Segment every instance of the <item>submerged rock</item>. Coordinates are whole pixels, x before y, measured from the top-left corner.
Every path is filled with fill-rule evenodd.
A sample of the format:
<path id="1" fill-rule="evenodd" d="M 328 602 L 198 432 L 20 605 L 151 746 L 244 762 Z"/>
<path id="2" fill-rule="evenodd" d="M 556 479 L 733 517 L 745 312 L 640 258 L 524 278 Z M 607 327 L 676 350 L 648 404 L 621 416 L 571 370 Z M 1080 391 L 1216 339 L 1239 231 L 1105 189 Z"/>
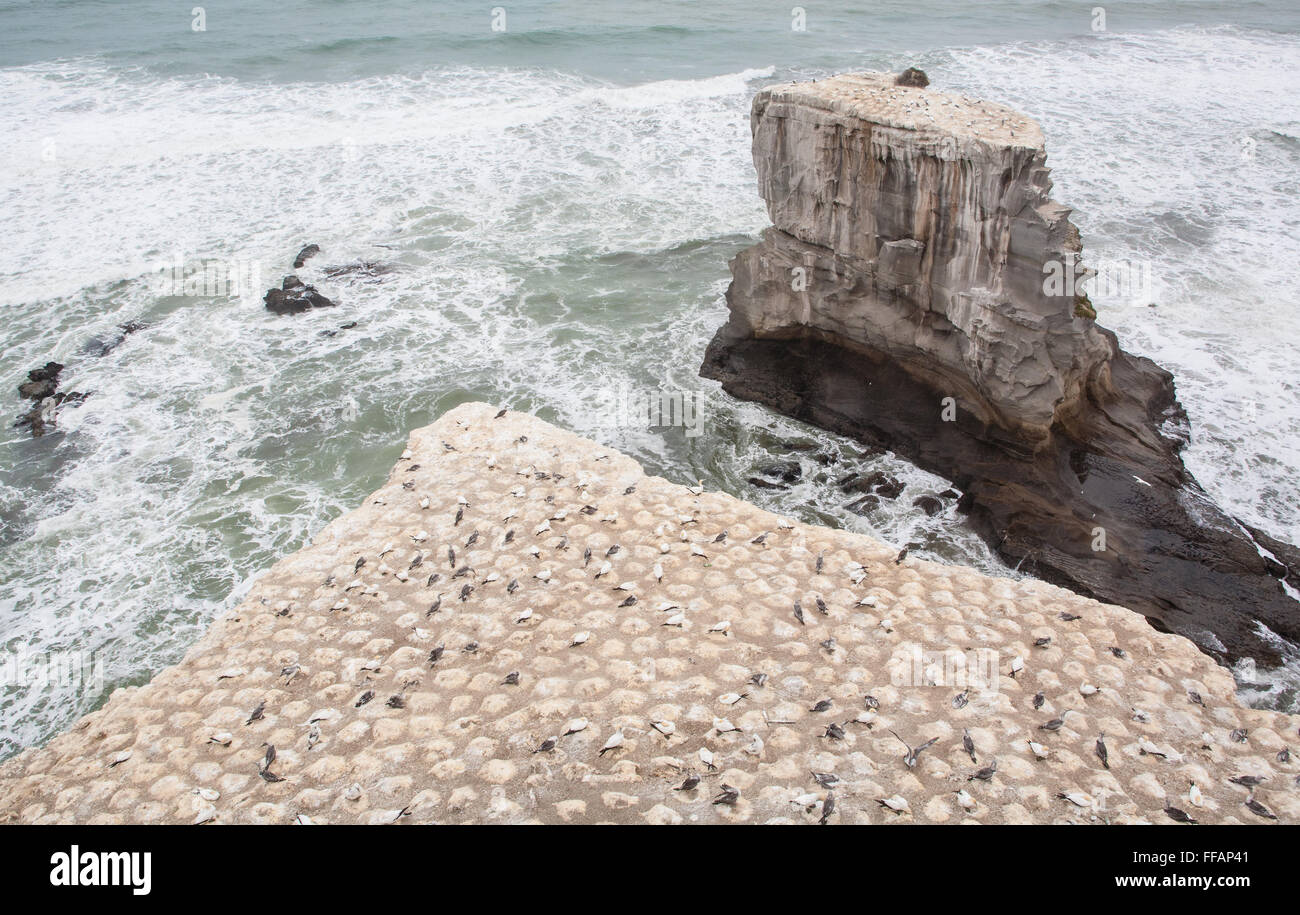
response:
<path id="1" fill-rule="evenodd" d="M 315 244 L 309 244 L 302 248 L 294 260 L 292 265 L 294 269 L 302 269 L 307 260 L 319 253 L 321 250 L 319 246 Z"/>
<path id="2" fill-rule="evenodd" d="M 956 506 L 1005 560 L 1057 584 L 1140 611 L 1158 626 L 1186 633 L 1223 661 L 1245 656 L 1277 662 L 1277 645 L 1258 631 L 1256 619 L 1291 640 L 1300 640 L 1300 607 L 1281 587 L 1295 549 L 1282 544 L 1263 557 L 1253 535 L 1215 506 L 1180 462 L 1187 426 L 1170 374 L 1149 360 L 1122 352 L 1113 333 L 1098 325 L 1081 284 L 1090 274 L 1080 262 L 1082 244 L 1066 207 L 1052 200 L 1043 135 L 1035 121 L 1004 107 L 927 89 L 899 87 L 888 74 L 858 74 L 766 88 L 754 98 L 751 118 L 754 161 L 773 227 L 732 261 L 728 322 L 710 343 L 701 371 L 734 396 L 766 403 L 789 415 L 884 448 L 952 481 L 963 492 Z"/>
<path id="3" fill-rule="evenodd" d="M 323 268 L 324 275 L 330 278 L 357 277 L 365 279 L 372 279 L 395 272 L 399 269 L 395 264 L 361 260 L 343 264 L 329 265 Z"/>
<path id="4" fill-rule="evenodd" d="M 144 323 L 136 321 L 129 321 L 118 326 L 117 331 L 99 335 L 93 337 L 84 344 L 81 349 L 83 353 L 97 357 L 101 357 L 107 355 L 123 343 L 128 336 L 146 328 Z"/>
<path id="5" fill-rule="evenodd" d="M 14 427 L 27 429 L 33 437 L 40 437 L 53 428 L 58 410 L 61 406 L 79 404 L 91 395 L 81 392 L 57 392 L 58 380 L 65 366 L 60 363 L 49 361 L 44 366 L 28 371 L 28 381 L 17 386 L 20 396 L 34 402 L 14 423 Z"/>
<path id="6" fill-rule="evenodd" d="M 306 284 L 296 276 L 290 275 L 283 278 L 281 289 L 269 289 L 264 298 L 266 308 L 277 314 L 294 314 L 303 312 L 313 308 L 332 307 L 337 304 L 322 294 L 313 286 Z"/>

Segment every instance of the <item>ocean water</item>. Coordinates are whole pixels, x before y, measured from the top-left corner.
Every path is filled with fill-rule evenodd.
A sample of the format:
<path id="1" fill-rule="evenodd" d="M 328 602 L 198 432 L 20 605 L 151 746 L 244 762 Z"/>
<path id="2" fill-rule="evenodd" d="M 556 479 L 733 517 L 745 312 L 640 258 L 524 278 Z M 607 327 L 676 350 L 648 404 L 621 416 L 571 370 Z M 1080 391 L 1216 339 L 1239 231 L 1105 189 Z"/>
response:
<path id="1" fill-rule="evenodd" d="M 1108 264 L 1119 281 L 1093 296 L 1102 323 L 1174 372 L 1194 429 L 1188 464 L 1211 494 L 1237 516 L 1288 542 L 1300 541 L 1300 394 L 1293 361 L 1300 345 L 1294 266 L 1300 259 L 1300 11 L 1287 1 L 1108 3 L 1103 31 L 1088 4 L 1037 1 L 806 3 L 804 32 L 789 4 L 729 2 L 504 2 L 504 23 L 490 6 L 393 0 L 220 4 L 196 32 L 192 4 L 95 0 L 0 0 L 0 354 L 7 419 L 23 408 L 13 386 L 50 358 L 66 364 L 62 387 L 93 394 L 59 416 L 57 432 L 35 440 L 4 422 L 0 434 L 0 757 L 47 738 L 108 695 L 179 659 L 214 616 L 237 601 L 256 575 L 380 485 L 411 429 L 472 398 L 513 405 L 632 454 L 653 473 L 724 490 L 787 514 L 923 546 L 916 553 L 1014 576 L 950 510 L 929 518 L 910 503 L 947 482 L 751 404 L 735 403 L 695 375 L 706 344 L 725 317 L 726 262 L 767 224 L 750 163 L 748 106 L 762 85 L 849 70 L 922 66 L 936 85 L 1015 105 L 1044 123 L 1058 199 L 1075 207 L 1089 262 Z M 259 300 L 308 241 L 324 249 L 300 274 L 341 306 L 287 318 L 268 314 Z M 904 495 L 863 517 L 848 510 L 838 477 L 877 468 L 905 482 Z M 1236 671 L 1248 701 L 1296 710 L 1300 655 L 1290 669 Z M 623 408 L 668 391 L 698 408 L 694 427 L 648 427 Z M 169 288 L 159 268 L 178 262 L 253 278 L 243 289 Z M 798 461 L 802 478 L 786 491 L 746 482 L 776 461 Z M 50 658 L 76 658 L 93 676 L 34 678 L 21 671 Z M 85 346 L 128 320 L 146 325 L 104 356 Z M 382 272 L 328 277 L 326 266 L 375 262 Z"/>

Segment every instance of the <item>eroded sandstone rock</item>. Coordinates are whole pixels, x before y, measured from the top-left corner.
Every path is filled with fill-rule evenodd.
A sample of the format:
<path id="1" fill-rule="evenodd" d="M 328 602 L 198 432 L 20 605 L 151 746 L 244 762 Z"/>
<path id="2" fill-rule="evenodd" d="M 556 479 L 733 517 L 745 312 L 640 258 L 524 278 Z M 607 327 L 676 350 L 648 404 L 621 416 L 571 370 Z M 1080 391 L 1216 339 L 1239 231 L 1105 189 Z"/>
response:
<path id="1" fill-rule="evenodd" d="M 1100 326 L 1082 287 L 1081 240 L 1065 206 L 1052 200 L 1043 134 L 1034 121 L 1002 106 L 901 84 L 885 74 L 858 74 L 767 88 L 756 96 L 751 114 L 754 160 L 773 226 L 733 260 L 728 321 L 711 343 L 701 370 L 735 396 L 764 402 L 790 415 L 886 448 L 956 483 L 963 492 L 958 508 L 1009 563 L 1085 594 L 1132 607 L 1163 626 L 1188 635 L 1217 657 L 1277 660 L 1277 647 L 1255 622 L 1293 640 L 1300 639 L 1300 607 L 1278 582 L 1296 576 L 1294 548 L 1264 541 L 1216 507 L 1182 465 L 1180 452 L 1190 433 L 1169 372 L 1121 350 L 1113 333 Z"/>

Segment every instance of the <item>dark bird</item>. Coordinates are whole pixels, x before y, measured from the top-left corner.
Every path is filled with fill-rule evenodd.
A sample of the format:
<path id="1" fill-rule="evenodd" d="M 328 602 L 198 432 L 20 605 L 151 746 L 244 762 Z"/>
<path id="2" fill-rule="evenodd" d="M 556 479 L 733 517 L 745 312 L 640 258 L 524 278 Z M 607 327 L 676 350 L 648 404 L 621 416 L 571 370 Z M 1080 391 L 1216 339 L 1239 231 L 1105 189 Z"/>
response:
<path id="1" fill-rule="evenodd" d="M 973 764 L 977 762 L 975 746 L 969 733 L 968 729 L 964 729 L 962 743 Z"/>
<path id="2" fill-rule="evenodd" d="M 354 573 L 359 571 L 366 563 L 365 557 L 359 557 L 354 566 Z"/>
<path id="3" fill-rule="evenodd" d="M 470 641 L 463 647 L 462 651 L 471 654 L 475 654 L 479 649 L 479 643 L 476 641 Z"/>
<path id="4" fill-rule="evenodd" d="M 1042 637 L 1035 640 L 1034 645 L 1039 648 L 1045 648 L 1049 646 L 1052 640 L 1051 637 Z"/>
<path id="5" fill-rule="evenodd" d="M 765 545 L 768 534 L 764 532 L 752 540 L 751 539 L 751 544 L 760 545 Z"/>
<path id="6" fill-rule="evenodd" d="M 624 495 L 630 495 L 636 491 L 636 485 L 631 485 L 624 489 Z"/>
<path id="7" fill-rule="evenodd" d="M 1268 779 L 1263 777 L 1252 775 L 1244 775 L 1242 776 L 1235 776 L 1228 779 L 1231 783 L 1241 786 L 1254 789 Z"/>
<path id="8" fill-rule="evenodd" d="M 429 587 L 442 579 L 441 573 L 433 572 L 426 581 L 426 586 Z"/>
<path id="9" fill-rule="evenodd" d="M 844 729 L 838 723 L 831 723 L 826 728 L 822 736 L 829 739 L 840 740 L 844 739 L 845 735 Z"/>
<path id="10" fill-rule="evenodd" d="M 404 709 L 406 705 L 404 698 L 400 695 L 395 694 L 395 695 L 390 696 L 386 703 L 389 708 L 398 709 Z"/>
<path id="11" fill-rule="evenodd" d="M 454 569 L 456 565 L 456 556 L 454 548 L 448 546 L 447 555 L 449 563 L 449 567 Z"/>
<path id="12" fill-rule="evenodd" d="M 1034 710 L 1037 710 L 1041 709 L 1045 702 L 1045 696 L 1043 692 L 1039 692 L 1034 695 L 1032 702 Z"/>
<path id="13" fill-rule="evenodd" d="M 963 708 L 968 704 L 969 698 L 969 689 L 955 695 L 951 701 L 952 708 L 959 710 Z"/>
<path id="14" fill-rule="evenodd" d="M 879 710 L 880 706 L 879 700 L 874 695 L 866 695 L 863 700 L 866 708 L 872 710 Z"/>
<path id="15" fill-rule="evenodd" d="M 583 564 L 584 568 L 588 566 L 592 556 L 592 552 L 590 548 L 586 548 L 584 551 L 584 562 Z"/>
<path id="16" fill-rule="evenodd" d="M 815 574 L 821 574 L 824 566 L 824 552 L 819 552 L 816 559 L 815 566 Z"/>
<path id="17" fill-rule="evenodd" d="M 749 677 L 749 682 L 759 687 L 763 687 L 766 683 L 768 679 L 768 674 L 761 672 L 757 672 Z"/>
<path id="18" fill-rule="evenodd" d="M 1276 759 L 1278 763 L 1283 764 L 1290 763 L 1291 755 L 1289 748 L 1284 748 L 1276 754 Z"/>
<path id="19" fill-rule="evenodd" d="M 519 586 L 517 579 L 512 579 L 507 586 L 507 592 L 511 594 L 518 590 Z"/>
<path id="20" fill-rule="evenodd" d="M 503 408 L 495 414 L 494 419 L 499 419 L 505 416 L 508 411 L 508 408 Z"/>
<path id="21" fill-rule="evenodd" d="M 253 709 L 245 723 L 246 726 L 257 720 L 261 720 L 264 716 L 264 711 L 266 703 L 264 699 Z"/>
<path id="22" fill-rule="evenodd" d="M 1108 754 L 1107 748 L 1104 741 L 1104 734 L 1098 736 L 1095 746 L 1095 750 L 1096 754 L 1102 763 L 1105 769 L 1109 769 Z"/>
<path id="23" fill-rule="evenodd" d="M 797 600 L 793 606 L 793 613 L 798 622 L 802 625 L 806 625 L 801 604 Z"/>
<path id="24" fill-rule="evenodd" d="M 1179 808 L 1171 806 L 1164 807 L 1164 812 L 1170 819 L 1180 823 L 1193 824 L 1198 822 L 1183 810 Z"/>
<path id="25" fill-rule="evenodd" d="M 908 750 L 903 758 L 905 765 L 909 768 L 914 768 L 918 760 L 919 754 L 937 742 L 939 738 L 935 737 L 913 748 L 896 733 L 891 728 L 890 733 Z"/>
<path id="26" fill-rule="evenodd" d="M 1231 731 L 1229 736 L 1234 742 L 1245 743 L 1247 740 L 1248 733 L 1246 729 L 1238 728 Z"/>
<path id="27" fill-rule="evenodd" d="M 1202 696 L 1196 691 L 1188 688 L 1187 695 L 1189 700 L 1193 703 L 1204 707 L 1205 705 Z"/>
<path id="28" fill-rule="evenodd" d="M 532 753 L 550 752 L 557 744 L 557 738 L 553 737 L 549 737 L 542 742 Z"/>
<path id="29" fill-rule="evenodd" d="M 1049 731 L 1059 731 L 1064 724 L 1065 715 L 1071 710 L 1062 713 L 1061 717 L 1055 718 L 1039 726 L 1039 729 Z"/>
<path id="30" fill-rule="evenodd" d="M 828 607 L 824 601 L 820 596 L 815 596 L 815 604 L 819 612 L 823 615 L 829 615 Z"/>
<path id="31" fill-rule="evenodd" d="M 833 700 L 829 698 L 818 701 L 815 705 L 808 710 L 811 712 L 820 713 L 825 712 L 831 709 L 833 705 Z"/>
<path id="32" fill-rule="evenodd" d="M 699 775 L 693 772 L 689 772 L 681 785 L 674 789 L 676 791 L 685 791 L 694 790 L 700 783 L 701 779 Z"/>
<path id="33" fill-rule="evenodd" d="M 630 606 L 636 603 L 637 599 L 635 595 L 630 595 L 618 605 L 621 608 Z"/>
<path id="34" fill-rule="evenodd" d="M 464 511 L 464 506 L 459 506 L 456 512 L 453 526 L 458 526 L 463 519 Z"/>
<path id="35" fill-rule="evenodd" d="M 518 685 L 520 678 L 520 674 L 518 670 L 509 672 L 503 681 L 503 685 Z"/>
<path id="36" fill-rule="evenodd" d="M 442 657 L 445 651 L 445 645 L 440 645 L 430 651 L 428 661 L 431 666 L 436 664 Z"/>
<path id="37" fill-rule="evenodd" d="M 721 793 L 710 802 L 715 805 L 723 805 L 734 806 L 738 801 L 740 794 L 739 790 L 724 783 L 720 785 Z"/>
<path id="38" fill-rule="evenodd" d="M 820 773 L 815 771 L 811 773 L 816 783 L 820 786 L 828 790 L 839 784 L 841 780 L 838 776 L 832 773 Z"/>
<path id="39" fill-rule="evenodd" d="M 457 569 L 451 578 L 453 580 L 460 578 L 473 572 L 473 568 L 467 565 L 464 565 Z"/>
<path id="40" fill-rule="evenodd" d="M 511 543 L 514 539 L 515 531 L 514 529 L 509 529 L 504 536 L 503 541 L 503 545 Z"/>
<path id="41" fill-rule="evenodd" d="M 259 770 L 259 774 L 264 781 L 271 783 L 281 782 L 285 780 L 283 777 L 264 768 Z"/>
<path id="42" fill-rule="evenodd" d="M 1076 621 L 1083 618 L 1079 615 L 1063 611 L 1059 615 L 1059 619 L 1066 622 Z"/>
<path id="43" fill-rule="evenodd" d="M 997 768 L 996 758 L 987 766 L 981 769 L 972 775 L 968 777 L 968 780 L 976 780 L 989 781 L 996 774 Z"/>
<path id="44" fill-rule="evenodd" d="M 413 570 L 419 567 L 423 562 L 424 557 L 422 553 L 417 553 L 415 557 L 411 562 L 407 570 Z"/>
<path id="45" fill-rule="evenodd" d="M 430 606 L 426 613 L 426 617 L 431 616 L 439 610 L 442 602 L 442 595 L 440 594 L 434 602 Z"/>
<path id="46" fill-rule="evenodd" d="M 905 546 L 905 547 L 901 549 L 894 560 L 895 564 L 899 564 L 908 556 L 909 548 Z"/>
<path id="47" fill-rule="evenodd" d="M 712 542 L 717 543 L 724 542 L 727 538 L 727 531 L 724 530 L 715 537 Z"/>
<path id="48" fill-rule="evenodd" d="M 371 701 L 375 695 L 373 690 L 367 690 L 361 694 L 355 703 L 353 707 L 360 707 Z"/>
<path id="49" fill-rule="evenodd" d="M 828 791 L 826 797 L 823 801 L 821 817 L 820 816 L 819 825 L 825 825 L 828 819 L 833 813 L 836 807 L 836 803 L 833 791 Z"/>
<path id="50" fill-rule="evenodd" d="M 1253 794 L 1244 801 L 1246 808 L 1260 817 L 1272 820 L 1277 820 L 1278 818 L 1262 804 L 1254 799 Z"/>
<path id="51" fill-rule="evenodd" d="M 474 530 L 469 537 L 465 545 L 467 549 L 473 546 L 479 539 L 479 530 Z"/>
<path id="52" fill-rule="evenodd" d="M 606 557 L 611 557 L 619 553 L 621 548 L 619 544 L 615 543 L 609 547 L 606 553 Z"/>
<path id="53" fill-rule="evenodd" d="M 1127 655 L 1126 651 L 1122 648 L 1118 647 L 1112 647 L 1109 649 L 1114 656 L 1121 659 L 1125 659 Z"/>
<path id="54" fill-rule="evenodd" d="M 275 760 L 277 756 L 276 748 L 271 743 L 263 743 L 266 748 L 265 756 L 260 768 L 264 770 L 269 768 Z"/>
<path id="55" fill-rule="evenodd" d="M 462 588 L 458 599 L 463 602 L 467 600 L 474 590 L 474 586 L 467 583 Z"/>

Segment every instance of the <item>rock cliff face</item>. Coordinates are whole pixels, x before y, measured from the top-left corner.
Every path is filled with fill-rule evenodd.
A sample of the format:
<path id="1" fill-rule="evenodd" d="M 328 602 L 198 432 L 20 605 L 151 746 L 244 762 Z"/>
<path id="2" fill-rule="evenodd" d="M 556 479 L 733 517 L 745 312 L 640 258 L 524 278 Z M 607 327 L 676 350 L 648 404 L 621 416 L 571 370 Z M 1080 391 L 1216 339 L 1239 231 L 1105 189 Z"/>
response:
<path id="1" fill-rule="evenodd" d="M 1033 122 L 1007 109 L 916 89 L 897 88 L 889 77 L 868 74 L 779 87 L 760 94 L 753 107 L 754 161 L 773 225 L 761 245 L 743 253 L 736 264 L 731 323 L 740 336 L 770 337 L 815 331 L 846 345 L 863 344 L 922 374 L 943 371 L 945 383 L 992 422 L 1031 438 L 1045 438 L 1058 412 L 1078 404 L 1087 383 L 1112 357 L 1115 345 L 1085 317 L 1087 304 L 1068 282 L 1046 291 L 1043 264 L 1059 264 L 1062 276 L 1076 265 L 1081 245 L 1066 208 L 1052 201 L 1041 132 Z"/>
<path id="2" fill-rule="evenodd" d="M 730 393 L 889 448 L 965 488 L 973 522 L 1008 561 L 1083 593 L 1128 606 L 1192 638 L 1222 659 L 1245 654 L 1269 660 L 1276 654 L 1253 620 L 1291 638 L 1300 637 L 1300 609 L 1277 580 L 1293 574 L 1281 549 L 1261 550 L 1249 531 L 1215 507 L 1181 465 L 1187 425 L 1167 371 L 1121 351 L 1113 334 L 1099 326 L 1083 288 L 1080 238 L 1065 206 L 1053 201 L 1042 132 L 1032 120 L 1007 108 L 926 89 L 901 87 L 887 74 L 860 74 L 768 88 L 757 95 L 752 109 L 753 149 L 760 190 L 773 223 L 758 244 L 735 257 L 727 298 L 731 316 L 710 347 L 701 374 L 719 379 Z"/>

